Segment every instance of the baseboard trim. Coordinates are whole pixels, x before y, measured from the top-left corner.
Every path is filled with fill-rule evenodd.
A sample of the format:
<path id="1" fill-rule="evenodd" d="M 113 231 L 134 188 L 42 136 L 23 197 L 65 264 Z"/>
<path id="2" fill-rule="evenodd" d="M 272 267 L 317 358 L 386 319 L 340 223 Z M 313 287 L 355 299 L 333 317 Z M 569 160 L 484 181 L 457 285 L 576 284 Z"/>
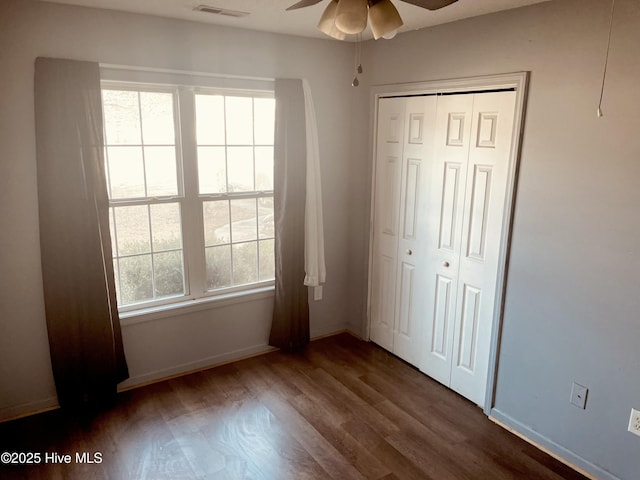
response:
<path id="1" fill-rule="evenodd" d="M 0 423 L 2 423 L 37 414 L 53 410 L 59 408 L 57 397 L 50 397 L 41 400 L 4 408 L 0 408 Z"/>
<path id="2" fill-rule="evenodd" d="M 119 385 L 118 391 L 125 391 L 187 375 L 199 372 L 273 352 L 279 349 L 265 344 L 260 344 L 254 346 L 225 353 L 192 362 L 130 378 Z M 321 335 L 312 336 L 310 341 L 313 341 L 337 335 L 343 333 L 351 333 L 344 329 Z"/>
<path id="3" fill-rule="evenodd" d="M 339 324 L 325 326 L 324 328 L 317 329 L 311 328 L 310 333 L 310 337 L 311 341 L 336 335 L 347 331 L 343 322 Z"/>
<path id="4" fill-rule="evenodd" d="M 194 362 L 190 362 L 166 369 L 159 370 L 130 378 L 118 386 L 118 392 L 139 388 L 152 384 L 202 371 L 277 351 L 277 348 L 264 344 L 261 344 L 208 357 Z M 0 409 L 0 423 L 9 421 L 53 410 L 59 408 L 57 397 L 51 397 L 42 400 Z M 311 341 L 314 341 L 344 333 L 347 333 L 359 338 L 356 334 L 349 330 L 341 328 L 334 331 L 322 332 L 312 332 Z"/>
<path id="5" fill-rule="evenodd" d="M 175 378 L 206 370 L 238 361 L 276 351 L 278 349 L 265 344 L 261 344 L 236 350 L 194 361 L 132 377 L 120 384 L 118 388 L 119 392 L 133 389 Z"/>
<path id="6" fill-rule="evenodd" d="M 360 335 L 349 328 L 348 328 L 343 332 L 347 333 L 357 339 L 361 341 L 368 342 L 368 340 L 366 340 Z"/>
<path id="7" fill-rule="evenodd" d="M 497 409 L 493 408 L 489 417 L 490 420 L 505 429 L 566 465 L 579 473 L 592 480 L 622 480 L 564 447 L 558 444 Z"/>

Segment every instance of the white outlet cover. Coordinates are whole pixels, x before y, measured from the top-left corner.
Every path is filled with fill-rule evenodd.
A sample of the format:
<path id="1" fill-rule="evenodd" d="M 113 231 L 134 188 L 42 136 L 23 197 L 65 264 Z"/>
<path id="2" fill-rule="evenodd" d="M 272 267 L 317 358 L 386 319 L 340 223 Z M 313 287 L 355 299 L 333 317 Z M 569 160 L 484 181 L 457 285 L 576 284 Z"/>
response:
<path id="1" fill-rule="evenodd" d="M 586 404 L 588 392 L 588 388 L 584 386 L 574 382 L 572 385 L 571 395 L 570 399 L 570 403 L 579 408 L 584 409 L 586 408 Z"/>
<path id="2" fill-rule="evenodd" d="M 628 431 L 636 435 L 640 436 L 640 411 L 632 408 L 629 422 Z"/>

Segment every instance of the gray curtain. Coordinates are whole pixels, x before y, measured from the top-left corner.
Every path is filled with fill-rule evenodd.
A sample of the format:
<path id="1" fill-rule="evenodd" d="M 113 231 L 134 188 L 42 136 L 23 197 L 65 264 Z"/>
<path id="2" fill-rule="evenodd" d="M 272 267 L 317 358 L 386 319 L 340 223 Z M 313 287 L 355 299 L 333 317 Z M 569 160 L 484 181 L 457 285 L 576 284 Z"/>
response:
<path id="1" fill-rule="evenodd" d="M 305 274 L 305 203 L 306 181 L 306 151 L 305 106 L 302 80 L 278 79 L 275 83 L 276 108 L 274 209 L 275 227 L 275 303 L 269 344 L 287 351 L 296 352 L 302 350 L 309 342 L 309 312 L 307 288 L 304 284 Z"/>
<path id="2" fill-rule="evenodd" d="M 106 188 L 103 153 L 103 130 L 99 68 L 96 63 L 44 58 L 37 58 L 35 65 L 35 96 L 37 163 L 41 257 L 46 317 L 52 365 L 59 403 L 62 407 L 97 406 L 110 403 L 115 397 L 117 383 L 128 378 L 116 301 L 108 216 L 108 200 Z"/>

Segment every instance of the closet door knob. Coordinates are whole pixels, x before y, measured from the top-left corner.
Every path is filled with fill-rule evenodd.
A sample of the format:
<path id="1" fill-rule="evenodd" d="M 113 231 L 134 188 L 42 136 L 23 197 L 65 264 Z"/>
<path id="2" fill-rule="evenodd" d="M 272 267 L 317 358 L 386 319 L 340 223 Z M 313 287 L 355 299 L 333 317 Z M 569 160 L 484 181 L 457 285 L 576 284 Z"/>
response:
<path id="1" fill-rule="evenodd" d="M 442 267 L 447 267 L 447 269 L 450 265 L 451 264 L 447 261 L 444 261 L 442 265 L 444 266 Z"/>
<path id="2" fill-rule="evenodd" d="M 413 253 L 411 249 L 407 249 L 406 252 L 407 255 L 412 255 L 412 253 Z"/>

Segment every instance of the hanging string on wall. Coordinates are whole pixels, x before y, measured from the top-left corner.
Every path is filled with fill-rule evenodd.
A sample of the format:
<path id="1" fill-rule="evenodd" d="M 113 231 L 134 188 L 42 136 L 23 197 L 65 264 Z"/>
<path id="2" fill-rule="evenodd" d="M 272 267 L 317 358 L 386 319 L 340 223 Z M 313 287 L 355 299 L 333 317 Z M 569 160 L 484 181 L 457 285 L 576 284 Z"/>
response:
<path id="1" fill-rule="evenodd" d="M 355 73 L 354 78 L 352 82 L 352 86 L 355 87 L 359 86 L 359 82 L 358 75 L 363 73 L 363 69 L 361 63 L 361 50 L 362 34 L 358 33 L 354 48 L 354 69 Z"/>
<path id="2" fill-rule="evenodd" d="M 603 117 L 602 104 L 604 91 L 606 79 L 608 62 L 611 41 L 613 21 L 614 16 L 615 4 L 615 0 L 612 0 L 610 15 L 610 19 L 608 37 L 607 46 L 604 65 L 602 82 L 600 96 L 598 105 L 597 110 L 597 117 Z"/>

